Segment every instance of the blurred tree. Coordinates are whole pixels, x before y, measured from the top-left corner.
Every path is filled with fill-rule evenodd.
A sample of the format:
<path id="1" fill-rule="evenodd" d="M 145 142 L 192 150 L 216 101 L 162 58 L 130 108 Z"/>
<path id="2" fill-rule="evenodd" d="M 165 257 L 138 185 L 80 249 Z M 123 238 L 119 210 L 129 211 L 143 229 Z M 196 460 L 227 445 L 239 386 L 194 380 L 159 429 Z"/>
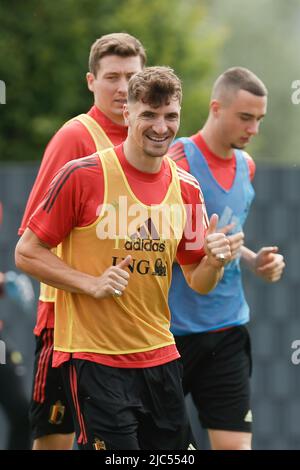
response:
<path id="1" fill-rule="evenodd" d="M 127 31 L 138 36 L 147 48 L 149 65 L 159 64 L 172 66 L 183 82 L 183 105 L 180 135 L 187 135 L 196 131 L 202 124 L 207 113 L 207 107 L 211 85 L 211 81 L 216 69 L 219 51 L 223 43 L 224 37 L 223 31 L 221 26 L 216 27 L 207 21 L 207 10 L 209 2 L 202 0 L 177 0 L 173 1 L 163 0 L 154 0 L 147 2 L 143 0 L 127 0 L 118 11 L 115 18 L 115 26 L 120 25 Z"/>
<path id="2" fill-rule="evenodd" d="M 29 0 L 22 2 L 15 0 L 2 0 L 0 4 L 1 31 L 0 42 L 0 79 L 6 83 L 6 105 L 0 105 L 0 160 L 35 160 L 41 158 L 44 148 L 49 139 L 66 119 L 89 108 L 93 99 L 85 85 L 89 48 L 93 41 L 103 34 L 115 31 L 126 31 L 138 37 L 146 47 L 149 56 L 148 65 L 161 64 L 172 66 L 184 81 L 184 100 L 182 133 L 191 133 L 199 127 L 205 115 L 211 83 L 211 75 L 215 68 L 217 55 L 223 40 L 222 30 L 205 23 L 207 0 L 172 0 L 100 0 L 61 0 L 55 3 L 44 0 Z"/>
<path id="3" fill-rule="evenodd" d="M 227 38 L 220 56 L 219 73 L 228 67 L 238 65 L 247 67 L 257 74 L 267 85 L 269 92 L 268 113 L 261 126 L 261 134 L 249 148 L 250 154 L 253 150 L 256 160 L 271 164 L 300 164 L 300 135 L 299 130 L 300 104 L 293 104 L 291 98 L 293 90 L 292 81 L 300 80 L 299 63 L 299 42 L 300 8 L 299 0 L 290 0 L 286 2 L 279 0 L 253 0 L 249 2 L 245 0 L 211 0 L 209 13 L 216 26 L 221 24 L 227 31 Z"/>

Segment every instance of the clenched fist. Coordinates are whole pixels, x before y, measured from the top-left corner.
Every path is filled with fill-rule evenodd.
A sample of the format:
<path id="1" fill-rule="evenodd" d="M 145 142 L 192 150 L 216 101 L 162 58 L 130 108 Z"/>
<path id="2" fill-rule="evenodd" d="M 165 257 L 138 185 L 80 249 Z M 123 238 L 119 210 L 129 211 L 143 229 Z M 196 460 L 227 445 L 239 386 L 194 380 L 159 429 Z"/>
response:
<path id="1" fill-rule="evenodd" d="M 98 299 L 116 295 L 120 296 L 125 290 L 128 284 L 129 279 L 130 275 L 126 269 L 130 264 L 132 260 L 131 256 L 129 254 L 125 259 L 115 266 L 110 267 L 100 276 L 95 278 L 95 280 L 91 289 L 91 296 Z"/>

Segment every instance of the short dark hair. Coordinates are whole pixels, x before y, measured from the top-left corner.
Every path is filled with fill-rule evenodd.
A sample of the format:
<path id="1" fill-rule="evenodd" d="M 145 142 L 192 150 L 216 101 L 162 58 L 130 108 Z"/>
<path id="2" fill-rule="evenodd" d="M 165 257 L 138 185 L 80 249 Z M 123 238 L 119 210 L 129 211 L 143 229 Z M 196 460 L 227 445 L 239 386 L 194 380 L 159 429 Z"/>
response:
<path id="1" fill-rule="evenodd" d="M 219 99 L 221 96 L 226 98 L 227 94 L 231 92 L 235 93 L 240 90 L 244 90 L 257 96 L 267 96 L 268 92 L 266 87 L 264 84 L 254 73 L 247 69 L 242 67 L 233 67 L 228 69 L 223 73 L 219 76 L 214 84 L 212 91 L 211 99 Z"/>
<path id="2" fill-rule="evenodd" d="M 122 57 L 140 56 L 142 68 L 144 67 L 147 58 L 145 49 L 138 39 L 126 33 L 112 33 L 110 34 L 104 35 L 96 40 L 91 47 L 89 58 L 89 71 L 95 75 L 98 73 L 100 59 L 108 55 L 116 55 Z"/>
<path id="3" fill-rule="evenodd" d="M 128 102 L 134 102 L 141 101 L 149 104 L 154 107 L 158 107 L 163 104 L 167 104 L 172 100 L 178 100 L 181 104 L 182 96 L 182 90 L 181 81 L 170 67 L 160 66 L 156 66 L 154 67 L 148 67 L 132 76 L 129 81 L 128 88 Z"/>

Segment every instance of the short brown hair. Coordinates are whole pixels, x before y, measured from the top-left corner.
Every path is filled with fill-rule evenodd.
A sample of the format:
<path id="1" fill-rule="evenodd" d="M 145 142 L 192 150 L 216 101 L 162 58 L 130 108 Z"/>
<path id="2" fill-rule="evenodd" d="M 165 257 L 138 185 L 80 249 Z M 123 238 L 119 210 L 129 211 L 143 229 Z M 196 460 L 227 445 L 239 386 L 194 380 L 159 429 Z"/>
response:
<path id="1" fill-rule="evenodd" d="M 218 77 L 213 87 L 211 99 L 220 99 L 221 97 L 226 99 L 229 94 L 235 93 L 240 90 L 244 90 L 257 96 L 267 96 L 268 92 L 266 87 L 264 84 L 254 73 L 247 69 L 242 67 L 233 67 L 228 69 Z"/>
<path id="2" fill-rule="evenodd" d="M 172 100 L 178 100 L 181 104 L 182 96 L 182 90 L 181 81 L 170 67 L 160 66 L 156 66 L 154 67 L 148 67 L 132 76 L 129 81 L 128 88 L 128 102 L 134 102 L 141 101 L 149 104 L 154 107 L 158 107 L 163 104 L 167 104 Z"/>
<path id="3" fill-rule="evenodd" d="M 146 60 L 146 52 L 140 41 L 136 38 L 126 33 L 113 33 L 104 35 L 96 40 L 91 47 L 89 58 L 89 68 L 90 72 L 96 75 L 99 68 L 99 62 L 102 57 L 109 55 L 116 55 L 121 57 L 140 56 L 142 68 L 144 67 Z"/>

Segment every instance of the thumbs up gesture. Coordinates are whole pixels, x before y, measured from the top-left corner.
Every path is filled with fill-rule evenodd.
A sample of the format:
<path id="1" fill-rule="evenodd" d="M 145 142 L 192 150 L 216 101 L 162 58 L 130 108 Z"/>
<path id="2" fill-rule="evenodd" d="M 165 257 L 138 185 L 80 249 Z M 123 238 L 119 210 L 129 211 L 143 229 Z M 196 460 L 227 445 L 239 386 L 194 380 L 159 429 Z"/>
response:
<path id="1" fill-rule="evenodd" d="M 95 284 L 92 290 L 92 296 L 99 299 L 111 296 L 119 297 L 123 294 L 128 284 L 129 278 L 130 277 L 129 273 L 126 269 L 130 264 L 133 258 L 129 255 L 116 266 L 112 266 L 105 270 L 101 276 L 95 278 Z"/>
<path id="2" fill-rule="evenodd" d="M 215 267 L 220 267 L 230 260 L 231 256 L 230 242 L 225 234 L 217 231 L 218 219 L 219 219 L 217 214 L 213 214 L 210 219 L 208 228 L 206 232 L 204 247 L 205 252 L 208 258 L 210 264 Z"/>

